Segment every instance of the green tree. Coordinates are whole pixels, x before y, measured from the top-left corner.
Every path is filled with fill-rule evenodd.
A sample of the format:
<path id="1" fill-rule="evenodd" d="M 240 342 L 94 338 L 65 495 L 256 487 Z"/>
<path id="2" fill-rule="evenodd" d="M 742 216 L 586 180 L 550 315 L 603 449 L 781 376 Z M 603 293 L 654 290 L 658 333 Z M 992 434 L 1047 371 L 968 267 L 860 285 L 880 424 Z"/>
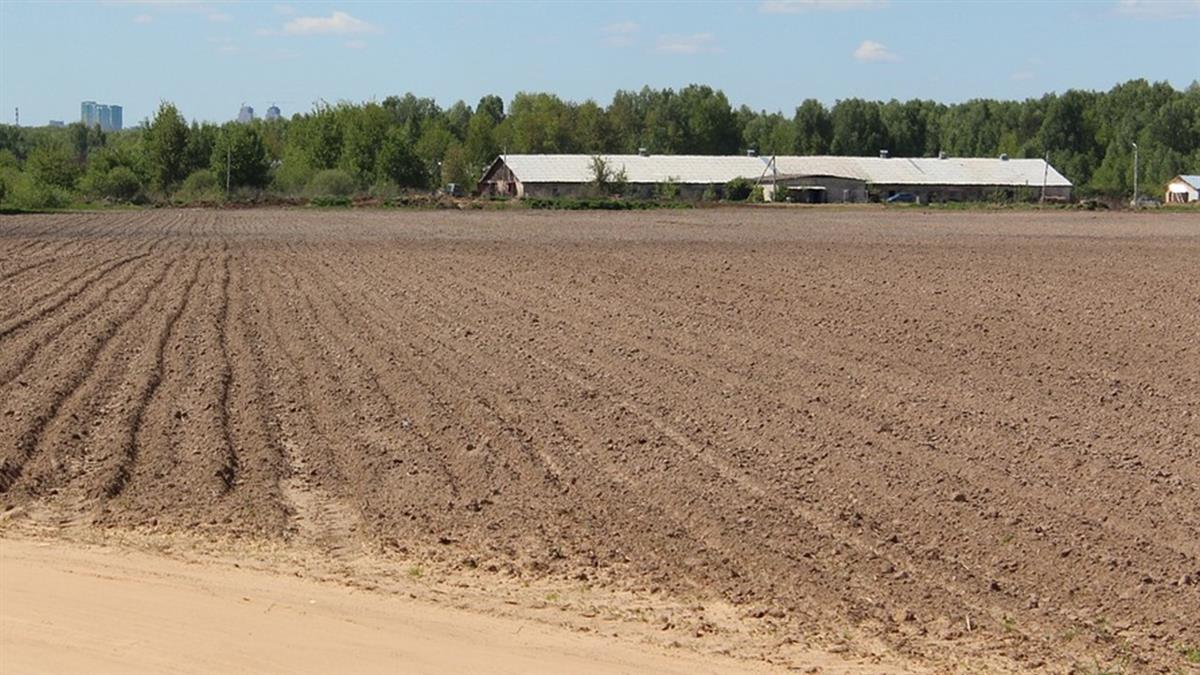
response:
<path id="1" fill-rule="evenodd" d="M 428 186 L 428 174 L 423 167 L 421 160 L 415 152 L 405 130 L 400 127 L 392 127 L 388 132 L 380 151 L 377 166 L 378 179 L 392 182 L 402 187 L 418 188 Z"/>
<path id="2" fill-rule="evenodd" d="M 157 189 L 166 191 L 171 189 L 181 181 L 188 173 L 186 154 L 188 139 L 188 127 L 183 117 L 175 106 L 168 102 L 162 102 L 153 120 L 145 131 L 145 147 L 153 184 Z"/>
<path id="3" fill-rule="evenodd" d="M 876 102 L 854 98 L 839 101 L 831 111 L 832 133 L 831 152 L 836 155 L 855 155 L 868 156 L 876 154 L 879 150 L 888 148 L 889 144 L 886 130 L 880 114 L 880 105 Z"/>
<path id="4" fill-rule="evenodd" d="M 448 149 L 442 162 L 441 171 L 441 181 L 443 185 L 455 183 L 467 190 L 472 189 L 477 181 L 478 177 L 467 157 L 464 147 L 460 144 L 455 144 Z"/>
<path id="5" fill-rule="evenodd" d="M 26 168 L 36 185 L 53 187 L 69 190 L 73 190 L 81 174 L 80 169 L 71 151 L 62 143 L 47 142 L 35 147 L 26 161 Z"/>
<path id="6" fill-rule="evenodd" d="M 795 142 L 793 146 L 793 151 L 798 154 L 807 155 L 824 155 L 829 153 L 832 141 L 833 131 L 832 119 L 829 112 L 821 102 L 814 99 L 807 99 L 796 108 L 793 119 L 793 124 L 795 128 Z"/>
<path id="7" fill-rule="evenodd" d="M 224 182 L 227 177 L 231 187 L 240 187 L 261 188 L 267 184 L 269 177 L 269 163 L 260 133 L 254 126 L 235 123 L 228 123 L 222 127 L 214 142 L 212 154 L 210 158 L 210 168 L 220 181 Z"/>

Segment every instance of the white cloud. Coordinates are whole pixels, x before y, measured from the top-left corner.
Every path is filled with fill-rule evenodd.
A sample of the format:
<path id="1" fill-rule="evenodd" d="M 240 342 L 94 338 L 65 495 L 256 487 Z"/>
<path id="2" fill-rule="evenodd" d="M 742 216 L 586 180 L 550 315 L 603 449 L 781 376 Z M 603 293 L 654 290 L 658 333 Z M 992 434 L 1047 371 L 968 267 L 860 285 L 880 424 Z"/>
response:
<path id="1" fill-rule="evenodd" d="M 360 40 L 350 40 L 345 43 L 345 47 L 352 49 L 365 49 L 367 45 L 366 41 Z"/>
<path id="2" fill-rule="evenodd" d="M 679 35 L 673 34 L 659 36 L 655 50 L 663 53 L 678 54 L 692 54 L 712 52 L 717 52 L 715 36 L 711 33 L 697 33 L 688 35 Z"/>
<path id="3" fill-rule="evenodd" d="M 602 28 L 602 32 L 609 34 L 628 34 L 637 32 L 640 28 L 639 24 L 633 21 L 622 21 L 606 25 Z"/>
<path id="4" fill-rule="evenodd" d="M 277 30 L 269 28 L 258 28 L 253 31 L 256 36 L 269 36 L 278 35 L 279 32 Z"/>
<path id="5" fill-rule="evenodd" d="M 887 48 L 884 44 L 870 40 L 864 40 L 853 53 L 854 58 L 859 61 L 867 63 L 894 62 L 899 60 L 899 56 Z"/>
<path id="6" fill-rule="evenodd" d="M 810 11 L 838 11 L 874 9 L 888 5 L 888 0 L 765 0 L 759 4 L 759 10 L 764 13 L 781 14 L 800 13 Z"/>
<path id="7" fill-rule="evenodd" d="M 378 27 L 340 11 L 334 11 L 329 17 L 298 17 L 289 21 L 284 25 L 283 32 L 290 35 L 337 34 L 377 33 L 382 32 Z"/>
<path id="8" fill-rule="evenodd" d="M 209 14 L 208 15 L 208 20 L 215 22 L 232 22 L 232 16 L 226 13 L 222 12 L 214 12 Z"/>
<path id="9" fill-rule="evenodd" d="M 634 35 L 640 30 L 640 26 L 636 22 L 630 21 L 622 21 L 602 26 L 601 31 L 605 36 L 603 42 L 606 46 L 619 48 L 632 45 L 634 41 Z"/>
<path id="10" fill-rule="evenodd" d="M 1200 0 L 1119 0 L 1116 4 L 1116 10 L 1118 14 L 1148 18 L 1158 18 L 1173 19 L 1200 15 Z"/>
<path id="11" fill-rule="evenodd" d="M 136 15 L 133 19 L 134 22 L 140 24 L 148 24 L 154 21 L 151 15 L 145 13 Z"/>

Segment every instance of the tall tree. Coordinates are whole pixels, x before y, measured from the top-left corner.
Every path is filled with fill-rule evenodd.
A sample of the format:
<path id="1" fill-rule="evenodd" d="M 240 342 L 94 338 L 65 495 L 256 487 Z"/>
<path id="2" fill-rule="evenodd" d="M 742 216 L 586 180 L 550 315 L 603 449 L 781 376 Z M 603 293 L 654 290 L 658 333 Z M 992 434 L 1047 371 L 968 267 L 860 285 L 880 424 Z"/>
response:
<path id="1" fill-rule="evenodd" d="M 185 120 L 176 107 L 171 103 L 163 101 L 160 105 L 153 120 L 145 131 L 145 143 L 147 154 L 147 162 L 151 170 L 152 182 L 158 190 L 172 190 L 187 174 L 186 150 L 189 130 Z"/>

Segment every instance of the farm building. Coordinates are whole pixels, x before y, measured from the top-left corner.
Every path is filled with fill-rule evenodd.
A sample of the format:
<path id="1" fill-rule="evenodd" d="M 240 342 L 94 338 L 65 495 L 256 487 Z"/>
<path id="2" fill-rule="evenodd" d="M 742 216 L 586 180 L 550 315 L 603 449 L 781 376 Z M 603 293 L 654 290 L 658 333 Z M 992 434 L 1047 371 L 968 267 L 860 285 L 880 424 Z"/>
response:
<path id="1" fill-rule="evenodd" d="M 898 193 L 912 193 L 919 202 L 980 200 L 998 196 L 1009 199 L 1035 200 L 1041 197 L 1044 182 L 1047 199 L 1070 200 L 1072 188 L 1070 181 L 1042 159 L 974 158 L 889 158 L 882 152 L 880 157 L 802 156 L 779 156 L 772 158 L 745 156 L 608 155 L 603 157 L 612 171 L 625 171 L 624 197 L 652 198 L 664 183 L 672 183 L 681 199 L 699 199 L 709 189 L 719 194 L 727 182 L 739 177 L 761 183 L 767 200 L 783 199 L 809 203 L 878 202 Z M 594 179 L 591 154 L 563 155 L 504 155 L 489 165 L 477 187 L 482 196 L 535 197 L 569 197 L 586 195 Z"/>
<path id="2" fill-rule="evenodd" d="M 625 171 L 624 197 L 652 198 L 661 185 L 673 183 L 681 199 L 700 199 L 707 189 L 720 190 L 728 182 L 736 178 L 758 180 L 767 168 L 764 161 L 754 156 L 621 155 L 607 155 L 602 157 L 611 171 Z M 497 158 L 486 170 L 478 185 L 478 191 L 483 196 L 534 197 L 539 198 L 584 196 L 594 181 L 593 156 L 584 154 L 564 154 L 560 155 L 505 155 Z"/>
<path id="3" fill-rule="evenodd" d="M 891 158 L 882 153 L 880 157 L 777 156 L 768 175 L 768 199 L 776 199 L 774 192 L 786 192 L 786 200 L 810 203 L 829 203 L 881 201 L 900 193 L 911 193 L 919 203 L 979 200 L 999 196 L 1007 199 L 1036 200 L 1041 197 L 1044 183 L 1046 199 L 1066 201 L 1071 197 L 1072 183 L 1042 159 L 978 158 Z"/>
<path id="4" fill-rule="evenodd" d="M 1168 182 L 1166 193 L 1164 203 L 1188 203 L 1200 201 L 1200 175 L 1180 175 Z"/>

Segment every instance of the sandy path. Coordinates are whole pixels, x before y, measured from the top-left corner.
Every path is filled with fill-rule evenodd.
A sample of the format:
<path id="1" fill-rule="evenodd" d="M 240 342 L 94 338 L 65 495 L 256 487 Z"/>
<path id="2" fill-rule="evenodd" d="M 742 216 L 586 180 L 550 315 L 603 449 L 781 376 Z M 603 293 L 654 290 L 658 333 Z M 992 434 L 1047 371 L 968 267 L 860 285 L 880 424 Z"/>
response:
<path id="1" fill-rule="evenodd" d="M 437 673 L 460 672 L 517 673 L 737 673 L 774 671 L 764 665 L 663 650 L 508 618 L 489 617 L 429 604 L 218 564 L 200 565 L 129 551 L 52 542 L 0 539 L 0 673 L 239 673 L 262 672 L 317 673 Z"/>

